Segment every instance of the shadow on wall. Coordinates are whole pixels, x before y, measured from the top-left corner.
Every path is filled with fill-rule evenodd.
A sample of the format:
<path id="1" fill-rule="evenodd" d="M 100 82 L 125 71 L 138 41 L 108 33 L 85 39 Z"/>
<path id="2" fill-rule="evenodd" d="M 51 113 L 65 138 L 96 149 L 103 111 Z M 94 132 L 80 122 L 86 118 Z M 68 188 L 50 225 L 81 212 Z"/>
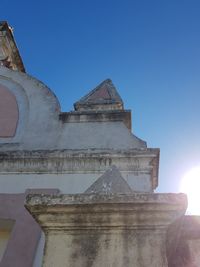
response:
<path id="1" fill-rule="evenodd" d="M 184 216 L 178 220 L 170 226 L 168 230 L 167 247 L 167 251 L 168 267 L 200 267 L 200 253 L 199 249 L 200 245 L 200 220 L 199 216 Z"/>
<path id="2" fill-rule="evenodd" d="M 6 248 L 7 246 L 8 241 L 10 237 L 12 229 L 15 223 L 15 221 L 14 220 L 6 219 L 0 219 L 0 263 L 2 259 Z"/>

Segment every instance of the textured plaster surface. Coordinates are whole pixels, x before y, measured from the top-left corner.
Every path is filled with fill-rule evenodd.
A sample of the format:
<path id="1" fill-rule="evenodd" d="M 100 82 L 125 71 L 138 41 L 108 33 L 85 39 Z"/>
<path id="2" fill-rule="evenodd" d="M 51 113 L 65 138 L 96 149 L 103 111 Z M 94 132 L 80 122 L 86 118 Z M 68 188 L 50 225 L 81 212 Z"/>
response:
<path id="1" fill-rule="evenodd" d="M 123 122 L 128 129 L 131 130 L 131 111 L 129 110 L 110 110 L 105 112 L 104 110 L 95 110 L 95 112 L 90 110 L 84 111 L 86 110 L 82 111 L 79 111 L 63 112 L 60 114 L 59 119 L 66 123 L 67 122 L 74 122 L 78 123 L 83 122 L 112 122 L 119 121 Z"/>
<path id="2" fill-rule="evenodd" d="M 86 122 L 76 123 L 78 122 L 65 123 L 59 119 L 60 113 L 61 115 L 59 102 L 52 92 L 43 84 L 39 81 L 26 74 L 10 70 L 4 67 L 0 67 L 0 81 L 2 85 L 7 87 L 15 95 L 19 108 L 19 122 L 16 135 L 13 139 L 7 140 L 0 138 L 0 144 L 4 144 L 0 148 L 0 150 L 9 150 L 22 149 L 26 150 L 47 149 L 123 149 L 146 148 L 146 143 L 130 133 L 130 132 L 121 120 L 115 121 L 90 122 Z"/>
<path id="3" fill-rule="evenodd" d="M 54 94 L 43 84 L 39 81 L 26 74 L 11 70 L 4 67 L 0 67 L 0 83 L 12 93 L 16 100 L 18 107 L 19 118 L 14 137 L 0 138 L 0 176 L 1 192 L 24 192 L 25 189 L 35 187 L 37 179 L 37 188 L 54 187 L 59 188 L 66 193 L 71 192 L 78 193 L 87 188 L 83 185 L 78 186 L 76 191 L 72 185 L 78 183 L 82 184 L 82 180 L 89 174 L 89 180 L 88 186 L 114 163 L 117 166 L 126 180 L 135 191 L 140 191 L 151 192 L 157 185 L 158 165 L 153 163 L 154 158 L 158 162 L 159 150 L 148 150 L 145 142 L 141 140 L 132 134 L 123 121 L 124 119 L 129 126 L 130 114 L 119 110 L 116 112 L 107 112 L 101 111 L 97 116 L 93 113 L 89 112 L 84 119 L 79 112 L 77 117 L 73 111 L 72 117 L 78 119 L 66 121 L 61 118 L 60 106 L 58 101 Z M 51 175 L 56 174 L 58 178 L 57 183 Z M 13 174 L 17 174 L 15 180 L 12 182 Z M 75 177 L 75 182 L 71 184 L 72 176 Z M 63 174 L 66 174 L 66 183 L 63 179 Z M 22 174 L 20 179 L 18 174 Z M 123 154 L 128 152 L 127 156 Z M 80 174 L 77 179 L 77 174 Z"/>
<path id="4" fill-rule="evenodd" d="M 200 216 L 191 216 L 185 215 L 187 216 L 183 216 L 171 225 L 168 230 L 167 247 L 168 261 L 169 267 L 200 267 L 200 249 L 199 251 L 200 243 Z"/>
<path id="5" fill-rule="evenodd" d="M 101 172 L 97 173 L 90 173 L 66 174 L 68 173 L 62 174 L 16 174 L 0 175 L 0 193 L 20 193 L 24 192 L 28 188 L 57 188 L 63 193 L 69 194 L 72 193 L 82 193 L 98 179 L 102 174 Z M 134 192 L 135 191 L 148 192 L 152 190 L 151 185 L 148 181 L 150 178 L 148 175 L 146 179 L 142 179 L 145 177 L 138 177 L 133 174 L 135 173 L 129 173 L 124 176 L 128 183 Z"/>
<path id="6" fill-rule="evenodd" d="M 19 72 L 10 70 L 4 67 L 0 67 L 0 83 L 7 88 L 15 95 L 17 102 L 19 110 L 19 121 L 17 129 L 16 134 L 13 138 L 8 139 L 0 138 L 0 143 L 5 145 L 8 150 L 10 146 L 18 148 L 28 147 L 28 144 L 32 144 L 32 147 L 41 145 L 45 146 L 48 142 L 50 145 L 50 138 L 55 138 L 55 132 L 59 133 L 58 132 L 59 128 L 58 118 L 58 114 L 60 110 L 59 104 L 56 98 L 44 84 L 33 78 L 24 73 Z"/>
<path id="7" fill-rule="evenodd" d="M 125 266 L 150 267 L 167 267 L 167 263 L 165 247 L 167 226 L 176 219 L 184 214 L 186 207 L 186 197 L 182 194 L 131 194 L 127 195 L 119 194 L 104 195 L 92 194 L 80 194 L 78 195 L 57 195 L 52 196 L 44 195 L 29 195 L 27 198 L 26 207 L 36 219 L 44 230 L 46 237 L 45 253 L 44 255 L 43 266 L 56 266 L 61 267 L 61 266 L 106 267 L 115 266 L 120 267 Z"/>
<path id="8" fill-rule="evenodd" d="M 93 183 L 112 165 L 116 165 L 125 180 L 133 191 L 151 192 L 157 187 L 158 173 L 159 149 L 148 149 L 146 143 L 131 133 L 131 112 L 123 110 L 123 102 L 119 101 L 115 98 L 116 103 L 113 105 L 113 98 L 109 99 L 109 108 L 107 102 L 102 103 L 98 98 L 106 98 L 108 93 L 104 90 L 92 97 L 92 101 L 96 101 L 99 106 L 95 112 L 88 110 L 88 106 L 84 112 L 80 111 L 75 111 L 65 114 L 61 113 L 59 102 L 51 90 L 38 80 L 24 73 L 10 70 L 4 67 L 0 67 L 0 84 L 10 92 L 16 100 L 18 111 L 18 121 L 15 131 L 15 135 L 11 137 L 0 137 L 0 193 L 6 193 L 10 194 L 19 193 L 23 194 L 27 188 L 40 188 L 41 190 L 45 188 L 56 188 L 60 189 L 62 193 L 82 193 Z M 37 251 L 36 257 L 33 263 L 33 254 L 27 256 L 34 266 L 38 267 L 40 256 L 44 239 L 42 238 Z M 106 241 L 106 235 L 102 233 L 102 243 L 109 243 L 109 249 L 119 239 L 115 235 L 110 240 Z M 121 249 L 124 241 L 120 241 L 117 250 Z M 92 232 L 91 237 L 92 243 L 95 237 Z M 126 259 L 119 259 L 124 262 L 126 266 Z M 104 108 L 109 109 L 105 111 Z M 36 245 L 34 251 L 36 251 Z"/>
<path id="9" fill-rule="evenodd" d="M 188 239 L 188 244 L 190 253 L 191 261 L 193 265 L 192 267 L 199 267 L 200 265 L 200 237 L 199 235 L 197 239 L 189 240 Z"/>
<path id="10" fill-rule="evenodd" d="M 181 193 L 177 194 L 171 193 L 159 193 L 161 194 L 155 193 L 151 194 L 145 193 L 120 194 L 87 194 L 56 194 L 52 195 L 44 194 L 31 194 L 27 195 L 26 201 L 26 205 L 29 209 L 34 210 L 34 208 L 41 208 L 41 209 L 49 206 L 50 208 L 55 209 L 54 205 L 60 205 L 66 207 L 76 204 L 82 206 L 80 205 L 88 204 L 95 205 L 109 203 L 117 204 L 118 203 L 122 203 L 124 208 L 127 206 L 128 210 L 130 208 L 129 203 L 133 204 L 132 205 L 132 210 L 135 206 L 137 209 L 137 204 L 145 204 L 143 209 L 151 208 L 152 203 L 152 210 L 157 207 L 160 208 L 159 205 L 163 205 L 163 209 L 171 208 L 173 210 L 179 207 L 183 212 L 187 207 L 187 200 L 186 195 Z M 150 205 L 148 208 L 148 203 Z M 59 208 L 59 206 L 56 207 Z"/>
<path id="11" fill-rule="evenodd" d="M 122 176 L 127 182 L 133 191 L 150 192 L 157 186 L 159 149 L 147 149 L 145 150 L 121 151 L 108 151 L 103 153 L 102 151 L 83 151 L 79 150 L 73 151 L 64 150 L 48 151 L 24 151 L 2 152 L 0 154 L 0 191 L 8 193 L 14 192 L 18 193 L 23 192 L 27 188 L 59 188 L 64 193 L 79 193 L 83 192 L 112 165 L 116 165 Z"/>
<path id="12" fill-rule="evenodd" d="M 87 233 L 77 231 L 76 232 L 63 235 L 63 233 L 50 232 L 47 240 L 46 253 L 43 265 L 45 267 L 65 267 L 108 267 L 112 266 L 121 267 L 130 267 L 134 266 L 141 267 L 163 267 L 167 266 L 165 255 L 165 242 L 164 234 L 157 231 L 150 232 L 130 230 L 116 231 L 116 232 L 107 230 L 102 233 L 97 231 L 91 231 Z"/>

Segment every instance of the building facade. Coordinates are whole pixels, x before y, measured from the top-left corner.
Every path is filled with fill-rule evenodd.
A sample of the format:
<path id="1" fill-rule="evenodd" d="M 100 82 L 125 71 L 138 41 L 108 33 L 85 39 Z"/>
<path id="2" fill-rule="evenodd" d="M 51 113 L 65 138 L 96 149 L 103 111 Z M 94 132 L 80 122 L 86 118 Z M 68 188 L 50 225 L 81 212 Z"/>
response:
<path id="1" fill-rule="evenodd" d="M 0 267 L 38 267 L 42 265 L 42 261 L 45 238 L 40 227 L 24 206 L 25 199 L 28 194 L 50 195 L 57 202 L 59 197 L 68 194 L 78 195 L 87 194 L 98 194 L 103 192 L 106 196 L 116 194 L 128 194 L 151 196 L 158 185 L 159 149 L 155 148 L 148 148 L 146 142 L 138 138 L 132 133 L 131 120 L 131 111 L 124 109 L 124 104 L 110 78 L 104 81 L 74 104 L 74 110 L 69 112 L 62 112 L 58 100 L 52 91 L 44 84 L 27 74 L 15 42 L 12 31 L 6 22 L 0 22 L 0 202 Z M 200 266 L 200 255 L 197 249 L 200 235 L 198 218 L 183 216 L 186 208 L 185 200 L 180 196 L 181 206 L 177 204 L 177 214 L 166 228 L 167 232 L 164 238 L 166 246 L 166 262 L 168 261 L 169 266 L 184 267 Z M 28 197 L 27 208 L 30 212 L 35 212 L 31 206 L 37 204 Z M 79 263 L 73 266 L 102 266 L 94 262 L 87 265 Z M 101 178 L 111 169 L 112 178 Z M 162 195 L 158 199 L 158 207 L 162 206 Z M 61 262 L 61 266 L 72 266 L 72 264 L 65 265 Z M 152 202 L 151 197 L 145 201 Z M 112 266 L 112 262 L 108 264 L 103 266 Z M 132 202 L 137 202 L 133 196 Z M 179 230 L 177 237 L 177 226 Z M 141 264 L 137 266 L 147 266 Z"/>

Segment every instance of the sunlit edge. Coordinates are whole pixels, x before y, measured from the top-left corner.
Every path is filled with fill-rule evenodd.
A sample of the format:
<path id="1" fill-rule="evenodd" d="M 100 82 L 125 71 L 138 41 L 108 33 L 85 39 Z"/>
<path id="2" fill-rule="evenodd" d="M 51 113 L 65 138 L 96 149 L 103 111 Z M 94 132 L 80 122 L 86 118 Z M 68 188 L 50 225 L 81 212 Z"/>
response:
<path id="1" fill-rule="evenodd" d="M 190 215 L 200 215 L 200 166 L 198 166 L 193 168 L 184 175 L 181 181 L 180 187 L 180 191 L 186 194 L 188 198 L 188 203 L 187 214 Z"/>

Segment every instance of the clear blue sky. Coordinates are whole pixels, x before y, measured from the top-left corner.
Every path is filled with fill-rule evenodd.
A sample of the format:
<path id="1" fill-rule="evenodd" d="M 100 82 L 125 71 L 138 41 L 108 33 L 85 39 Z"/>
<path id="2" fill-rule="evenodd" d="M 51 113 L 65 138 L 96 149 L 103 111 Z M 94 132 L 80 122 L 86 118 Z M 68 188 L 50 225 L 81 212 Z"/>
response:
<path id="1" fill-rule="evenodd" d="M 104 79 L 111 78 L 118 89 L 127 109 L 132 109 L 133 131 L 137 136 L 147 141 L 148 147 L 157 147 L 161 148 L 160 163 L 160 179 L 158 191 L 163 192 L 177 192 L 181 177 L 192 167 L 200 164 L 200 0 L 120 0 L 90 0 L 24 1 L 15 1 L 1 0 L 1 20 L 7 20 L 14 28 L 14 34 L 24 62 L 27 72 L 45 83 L 57 94 L 64 112 L 72 109 L 72 104 Z"/>

